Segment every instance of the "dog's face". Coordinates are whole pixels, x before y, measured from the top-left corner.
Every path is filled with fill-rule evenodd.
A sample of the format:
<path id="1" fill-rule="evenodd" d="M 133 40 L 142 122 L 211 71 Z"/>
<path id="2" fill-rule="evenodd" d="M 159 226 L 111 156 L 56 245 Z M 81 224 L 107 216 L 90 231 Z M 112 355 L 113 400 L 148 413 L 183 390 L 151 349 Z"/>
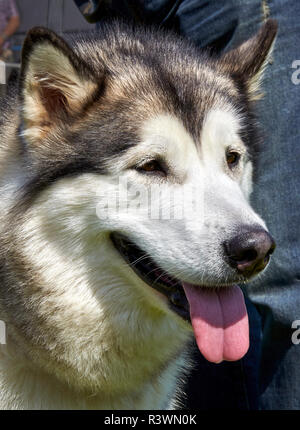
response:
<path id="1" fill-rule="evenodd" d="M 93 293 L 115 316 L 123 306 L 130 306 L 133 313 L 162 314 L 182 325 L 187 316 L 187 301 L 181 285 L 187 290 L 190 284 L 208 288 L 225 286 L 244 281 L 264 269 L 275 246 L 263 221 L 253 210 L 248 201 L 252 186 L 253 161 L 257 148 L 257 138 L 252 103 L 257 96 L 259 84 L 276 32 L 276 26 L 271 20 L 250 40 L 235 50 L 218 59 L 209 58 L 186 43 L 161 34 L 157 40 L 151 33 L 138 32 L 130 36 L 120 28 L 103 36 L 103 40 L 76 43 L 73 49 L 48 30 L 36 29 L 29 33 L 24 46 L 21 84 L 22 130 L 24 149 L 26 179 L 24 203 L 28 214 L 19 234 L 24 245 L 24 251 L 34 267 L 41 272 L 49 284 L 55 284 L 56 293 L 64 295 L 72 274 L 65 272 L 68 266 L 83 282 L 77 289 L 72 287 L 73 298 L 79 298 L 79 288 L 87 300 L 81 300 L 81 313 L 97 314 Z M 52 259 L 51 268 L 46 259 Z M 112 297 L 119 298 L 114 304 Z"/>

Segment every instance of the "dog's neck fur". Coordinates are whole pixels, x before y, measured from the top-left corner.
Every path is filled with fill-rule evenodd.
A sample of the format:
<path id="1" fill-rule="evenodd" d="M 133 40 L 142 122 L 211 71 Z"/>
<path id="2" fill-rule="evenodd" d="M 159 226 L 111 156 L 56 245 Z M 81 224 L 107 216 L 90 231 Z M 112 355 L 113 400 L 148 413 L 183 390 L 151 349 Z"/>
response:
<path id="1" fill-rule="evenodd" d="M 71 253 L 66 249 L 73 232 L 63 227 L 58 220 L 64 221 L 65 201 L 52 205 L 54 196 L 64 195 L 72 181 L 72 191 L 69 195 L 69 202 L 78 202 L 78 197 L 92 192 L 91 177 L 66 179 L 54 185 L 35 201 L 21 227 L 14 230 L 10 239 L 12 255 L 7 249 L 6 271 L 0 291 L 0 318 L 7 323 L 7 345 L 0 345 L 0 409 L 157 409 L 171 407 L 179 375 L 188 367 L 185 359 L 179 355 L 192 332 L 183 321 L 170 311 L 169 315 L 153 307 L 153 302 L 161 303 L 160 297 L 156 297 L 149 286 L 141 287 L 135 274 L 130 272 L 133 282 L 119 275 L 123 269 L 115 255 L 115 250 L 103 239 L 91 255 L 89 239 L 84 237 L 80 243 L 86 243 L 86 247 L 73 247 Z M 20 314 L 17 309 L 24 300 L 25 290 L 33 290 L 32 312 Z M 23 267 L 30 267 L 31 276 L 27 277 L 25 272 L 18 270 Z M 47 247 L 50 229 L 53 247 Z M 50 303 L 55 303 L 55 308 L 48 312 Z M 2 307 L 4 301 L 9 309 Z M 62 211 L 59 216 L 57 210 Z"/>
<path id="2" fill-rule="evenodd" d="M 114 409 L 118 410 L 123 409 L 163 409 L 177 407 L 179 403 L 174 397 L 174 393 L 176 389 L 178 369 L 184 364 L 184 359 L 181 357 L 170 363 L 167 369 L 151 381 L 146 381 L 139 388 L 123 393 L 118 396 L 109 396 L 104 392 L 92 394 L 77 392 L 67 385 L 57 380 L 56 378 L 25 364 L 19 357 L 13 358 L 8 352 L 8 345 L 0 347 L 0 409 L 31 409 L 36 410 L 45 409 L 49 410 L 88 409 L 88 410 L 99 409 L 107 410 Z"/>

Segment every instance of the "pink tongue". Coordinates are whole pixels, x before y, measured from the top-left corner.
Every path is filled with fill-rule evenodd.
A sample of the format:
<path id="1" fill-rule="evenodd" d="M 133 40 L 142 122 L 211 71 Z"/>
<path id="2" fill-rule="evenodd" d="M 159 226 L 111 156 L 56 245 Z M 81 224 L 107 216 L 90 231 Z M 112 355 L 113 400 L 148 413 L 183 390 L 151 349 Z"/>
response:
<path id="1" fill-rule="evenodd" d="M 232 361 L 237 360 L 243 357 L 249 348 L 249 334 L 248 317 L 242 291 L 238 286 L 224 287 L 217 290 L 211 290 L 185 283 L 182 283 L 190 306 L 190 312 L 191 320 L 197 344 L 200 351 L 207 360 L 213 362 L 218 363 L 223 360 Z"/>

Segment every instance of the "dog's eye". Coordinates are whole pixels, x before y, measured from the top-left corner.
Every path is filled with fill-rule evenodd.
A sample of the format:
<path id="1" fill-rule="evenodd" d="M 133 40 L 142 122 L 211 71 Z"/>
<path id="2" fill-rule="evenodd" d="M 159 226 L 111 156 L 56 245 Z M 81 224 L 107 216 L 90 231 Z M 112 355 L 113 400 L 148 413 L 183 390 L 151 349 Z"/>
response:
<path id="1" fill-rule="evenodd" d="M 138 171 L 144 173 L 153 173 L 163 175 L 165 174 L 165 171 L 160 162 L 156 160 L 152 160 L 145 163 L 137 168 Z"/>
<path id="2" fill-rule="evenodd" d="M 226 154 L 226 160 L 229 167 L 232 168 L 236 166 L 239 163 L 241 156 L 238 152 L 234 151 L 228 151 Z"/>

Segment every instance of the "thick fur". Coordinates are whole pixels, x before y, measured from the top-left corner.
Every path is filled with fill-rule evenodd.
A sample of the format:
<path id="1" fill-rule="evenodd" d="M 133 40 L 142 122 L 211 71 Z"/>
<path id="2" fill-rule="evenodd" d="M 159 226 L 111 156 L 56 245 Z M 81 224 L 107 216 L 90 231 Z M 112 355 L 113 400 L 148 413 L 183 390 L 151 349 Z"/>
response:
<path id="1" fill-rule="evenodd" d="M 252 173 L 258 140 L 252 103 L 276 33 L 276 24 L 269 20 L 255 37 L 237 49 L 220 58 L 211 58 L 186 41 L 154 29 L 135 29 L 116 23 L 108 25 L 98 34 L 73 38 L 67 43 L 49 30 L 38 28 L 29 32 L 24 45 L 19 89 L 12 93 L 2 107 L 0 136 L 1 200 L 1 250 L 0 319 L 6 322 L 8 344 L 0 346 L 0 408 L 5 409 L 159 409 L 173 406 L 180 382 L 189 367 L 188 346 L 192 338 L 191 326 L 171 310 L 166 299 L 142 281 L 124 261 L 110 240 L 110 232 L 122 232 L 149 254 L 164 270 L 184 281 L 206 285 L 221 285 L 244 281 L 224 260 L 222 242 L 242 225 L 265 225 L 247 202 L 252 186 Z M 106 190 L 112 198 L 118 193 L 115 178 L 126 180 L 130 186 L 160 184 L 166 190 L 189 185 L 203 194 L 203 219 L 152 220 L 143 212 L 121 210 L 107 218 L 101 216 L 101 197 Z M 167 172 L 165 176 L 142 174 L 137 167 L 156 156 L 163 160 Z M 230 171 L 224 159 L 227 148 L 233 148 L 241 154 L 241 164 Z"/>

